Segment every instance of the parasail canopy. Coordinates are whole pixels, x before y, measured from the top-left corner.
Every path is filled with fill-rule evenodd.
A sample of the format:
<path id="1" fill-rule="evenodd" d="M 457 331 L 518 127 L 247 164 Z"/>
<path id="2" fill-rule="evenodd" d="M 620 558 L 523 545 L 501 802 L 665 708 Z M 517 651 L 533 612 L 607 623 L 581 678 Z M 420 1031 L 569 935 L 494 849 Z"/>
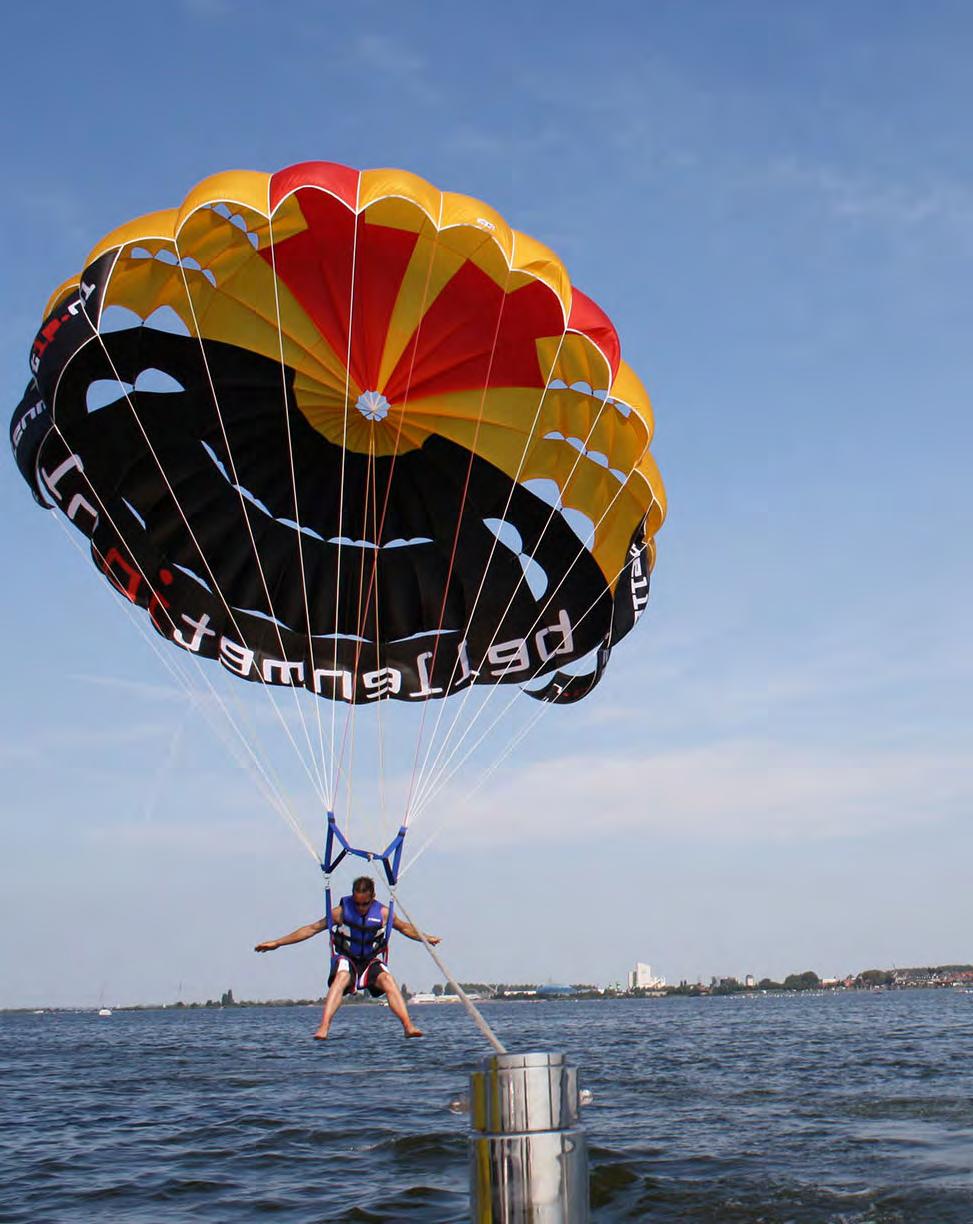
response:
<path id="1" fill-rule="evenodd" d="M 40 503 L 55 506 L 90 542 L 92 562 L 176 648 L 218 662 L 240 678 L 352 703 L 421 702 L 476 685 L 515 684 L 549 701 L 573 701 L 591 691 L 617 641 L 632 629 L 645 603 L 665 494 L 649 449 L 653 416 L 643 384 L 621 358 L 617 333 L 603 310 L 573 286 L 559 258 L 477 199 L 438 190 L 412 173 L 311 162 L 270 174 L 228 171 L 199 183 L 178 208 L 140 217 L 108 234 L 87 257 L 82 273 L 54 291 L 31 351 L 32 378 L 12 421 L 11 440 L 19 467 Z"/>

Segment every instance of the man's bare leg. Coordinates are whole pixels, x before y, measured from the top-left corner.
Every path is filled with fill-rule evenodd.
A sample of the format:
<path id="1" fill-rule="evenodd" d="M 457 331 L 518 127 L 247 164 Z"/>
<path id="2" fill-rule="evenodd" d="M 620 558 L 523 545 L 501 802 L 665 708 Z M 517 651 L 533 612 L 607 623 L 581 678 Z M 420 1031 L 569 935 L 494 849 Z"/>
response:
<path id="1" fill-rule="evenodd" d="M 423 1033 L 411 1020 L 405 1002 L 398 986 L 391 974 L 387 970 L 383 970 L 376 979 L 376 985 L 383 990 L 387 998 L 390 1010 L 400 1020 L 406 1037 L 421 1037 Z"/>
<path id="2" fill-rule="evenodd" d="M 332 1019 L 343 1001 L 344 991 L 351 979 L 351 974 L 345 970 L 339 970 L 336 975 L 325 999 L 320 1026 L 314 1035 L 314 1040 L 324 1040 L 328 1037 Z"/>

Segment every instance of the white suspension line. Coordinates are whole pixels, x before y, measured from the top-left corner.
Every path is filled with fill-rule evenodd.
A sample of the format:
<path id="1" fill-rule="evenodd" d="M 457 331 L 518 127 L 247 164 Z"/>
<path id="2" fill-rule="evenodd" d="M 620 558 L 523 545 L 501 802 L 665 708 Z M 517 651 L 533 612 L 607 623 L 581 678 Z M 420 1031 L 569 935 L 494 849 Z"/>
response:
<path id="1" fill-rule="evenodd" d="M 238 473 L 217 391 L 210 367 L 185 269 L 176 235 L 174 240 L 187 303 L 190 310 L 202 361 L 230 466 L 234 487 L 238 496 L 242 516 L 246 526 L 265 598 L 271 615 L 271 620 L 284 661 L 289 662 L 253 529 Z M 309 736 L 300 699 L 296 686 L 292 686 L 296 706 L 307 745 L 309 757 L 317 777 L 315 788 L 327 803 L 327 787 L 322 775 Z M 284 396 L 284 412 L 287 419 L 286 386 Z M 298 546 L 301 547 L 299 524 L 298 525 Z M 274 276 L 276 296 L 276 272 Z"/>
<path id="2" fill-rule="evenodd" d="M 222 726 L 212 720 L 209 704 L 201 701 L 190 683 L 175 665 L 175 660 L 170 651 L 163 652 L 144 624 L 144 618 L 138 614 L 130 600 L 126 599 L 126 610 L 144 638 L 173 677 L 182 684 L 189 697 L 207 717 L 220 739 L 227 743 Z M 240 731 L 204 669 L 198 667 L 191 670 L 204 680 L 211 693 L 223 710 L 228 722 L 234 727 L 258 770 L 267 778 L 260 761 L 244 735 Z M 124 537 L 87 474 L 82 470 L 83 477 L 93 497 L 120 540 Z M 311 848 L 302 828 L 280 797 L 279 787 L 275 787 L 278 798 L 271 803 L 282 804 L 281 813 L 302 842 Z M 82 548 L 55 509 L 55 519 L 79 554 L 84 555 Z M 65 447 L 70 450 L 70 445 L 52 415 L 52 427 L 61 439 Z M 151 590 L 153 586 L 138 561 L 133 557 L 141 577 Z M 174 629 L 174 623 L 165 606 L 160 604 L 161 612 Z M 239 764 L 240 758 L 231 742 L 230 749 Z M 104 563 L 104 558 L 92 543 L 92 548 Z M 247 765 L 246 758 L 242 762 Z"/>
<path id="3" fill-rule="evenodd" d="M 425 318 L 432 273 L 436 254 L 442 234 L 443 198 L 440 194 L 439 210 L 434 226 L 434 233 L 429 244 L 429 252 L 415 331 L 408 342 L 410 351 L 409 368 L 402 399 L 384 495 L 381 519 L 375 526 L 374 538 L 376 550 L 370 583 L 375 585 L 376 652 L 378 657 L 381 647 L 381 623 L 380 619 L 378 566 L 381 555 L 381 544 L 385 522 L 392 493 L 392 488 L 407 408 L 409 403 L 422 326 Z M 379 697 L 376 711 L 379 770 L 379 789 L 383 828 L 387 843 L 392 833 L 386 809 L 384 735 L 381 703 L 385 698 Z M 445 590 L 440 619 L 440 629 L 445 608 Z M 485 390 L 481 400 L 480 414 L 481 418 L 485 396 Z M 377 516 L 377 495 L 374 509 Z"/>
<path id="4" fill-rule="evenodd" d="M 555 588 L 546 598 L 545 607 L 549 606 L 551 602 L 561 588 L 575 566 L 593 542 L 600 526 L 611 512 L 616 502 L 626 488 L 627 481 L 619 483 L 618 489 L 605 507 Z M 442 742 L 436 757 L 429 769 L 422 786 L 417 788 L 418 794 L 417 804 L 422 804 L 430 788 L 426 780 L 433 775 L 433 771 L 438 767 L 448 743 L 456 728 L 462 709 L 460 709 Z M 450 753 L 442 767 L 444 769 L 480 719 L 493 699 L 495 691 L 500 689 L 501 685 L 493 685 L 479 708 L 464 729 L 458 743 Z M 613 591 L 617 582 L 628 565 L 628 556 L 612 582 L 608 584 L 609 591 Z M 632 467 L 632 473 L 636 471 L 649 449 L 648 441 Z M 602 598 L 601 593 L 584 613 L 578 622 L 579 626 Z M 528 684 L 541 673 L 541 666 L 523 683 Z M 464 695 L 467 699 L 469 694 Z"/>
<path id="5" fill-rule="evenodd" d="M 268 217 L 276 319 L 277 323 L 280 364 L 282 401 L 288 446 L 288 455 L 293 495 L 299 559 L 312 678 L 315 674 L 314 637 L 312 633 L 297 488 L 292 436 L 287 394 L 286 370 L 279 290 L 277 271 L 273 211 L 270 205 L 270 180 L 268 180 Z M 321 762 L 316 761 L 316 772 L 322 777 L 321 768 L 324 763 L 324 742 L 319 700 L 315 700 L 314 705 L 317 720 Z M 322 780 L 328 810 L 332 808 L 332 796 L 327 782 Z"/>
<path id="6" fill-rule="evenodd" d="M 277 784 L 270 778 L 259 757 L 227 708 L 222 698 L 200 665 L 189 669 L 206 683 L 212 697 L 222 710 L 227 723 L 238 736 L 246 753 L 240 754 L 238 745 L 226 737 L 224 724 L 214 718 L 211 704 L 195 690 L 193 684 L 176 664 L 171 651 L 162 651 L 155 639 L 144 624 L 144 618 L 127 598 L 124 604 L 124 611 L 162 664 L 208 721 L 212 730 L 221 739 L 238 763 L 248 770 L 270 805 L 277 811 L 316 861 L 318 856 L 298 820 L 290 810 Z M 57 510 L 52 510 L 56 521 L 87 566 L 89 562 L 80 544 Z M 90 481 L 85 477 L 87 484 L 117 534 L 118 530 Z M 67 442 L 56 423 L 52 425 L 67 446 Z M 148 579 L 139 566 L 143 579 L 148 583 Z"/>
<path id="7" fill-rule="evenodd" d="M 344 819 L 345 826 L 350 827 L 352 811 L 353 793 L 352 789 L 357 722 L 358 702 L 353 701 L 346 717 L 338 759 L 339 768 L 344 764 L 346 748 L 350 746 L 346 773 L 348 795 Z M 364 545 L 361 550 L 359 573 L 358 603 L 355 618 L 356 638 L 353 679 L 356 685 L 360 668 L 367 613 L 364 597 L 367 550 Z M 369 490 L 375 477 L 374 454 L 374 437 L 370 436 L 363 497 L 362 532 L 366 530 Z"/>
<path id="8" fill-rule="evenodd" d="M 162 651 L 133 604 L 126 599 L 124 609 L 143 638 L 173 678 L 184 690 L 192 703 L 203 713 L 215 734 L 220 738 L 236 761 L 249 771 L 271 804 L 317 861 L 318 857 L 299 822 L 290 810 L 282 795 L 279 785 L 270 778 L 259 757 L 227 708 L 225 703 L 203 668 L 197 665 L 188 669 L 191 674 L 199 675 L 206 683 L 211 695 L 222 711 L 228 724 L 236 733 L 247 753 L 241 757 L 238 745 L 226 736 L 225 728 L 219 719 L 215 719 L 209 701 L 196 690 L 183 669 L 176 666 L 175 657 L 172 651 Z M 55 511 L 56 520 L 80 555 L 84 558 L 84 551 Z M 94 497 L 98 496 L 88 481 Z"/>
<path id="9" fill-rule="evenodd" d="M 530 429 L 526 436 L 517 471 L 511 483 L 500 522 L 506 524 L 506 517 L 526 459 L 560 355 L 568 330 L 566 321 L 541 394 Z M 414 777 L 407 804 L 407 819 L 411 809 L 416 787 L 421 786 L 446 705 L 443 701 L 419 772 L 418 783 Z M 496 533 L 462 637 L 467 637 L 484 590 L 491 565 L 500 541 Z M 475 679 L 464 694 L 444 738 L 444 743 L 448 741 L 461 717 L 475 684 Z M 447 687 L 447 693 L 455 675 L 457 663 L 454 664 Z M 494 343 L 495 348 L 499 335 L 499 328 Z M 433 768 L 440 757 L 438 752 Z"/>
<path id="10" fill-rule="evenodd" d="M 372 483 L 374 553 L 368 589 L 364 596 L 364 613 L 361 585 L 365 568 L 360 573 L 359 605 L 356 619 L 359 639 L 364 638 L 364 623 L 368 604 L 374 588 L 376 629 L 375 636 L 376 660 L 380 662 L 381 650 L 378 567 L 381 555 L 381 539 L 389 504 L 412 382 L 435 256 L 441 235 L 442 197 L 429 251 L 417 324 L 409 343 L 410 353 L 409 369 L 400 409 L 383 501 L 381 520 L 377 520 L 377 471 L 374 430 L 370 438 L 369 458 Z M 344 488 L 352 335 L 352 324 L 354 313 L 354 272 L 357 254 L 357 228 L 356 224 L 346 370 L 344 427 L 342 452 L 341 488 Z M 384 736 L 381 707 L 382 698 L 378 697 L 376 715 L 378 743 L 379 776 L 378 781 L 383 823 L 387 820 L 385 805 Z M 341 750 L 335 755 L 335 710 L 332 711 L 332 758 L 336 772 L 341 773 L 345 742 L 350 722 L 354 740 L 355 706 L 346 713 Z M 350 803 L 351 778 L 350 770 L 346 772 Z M 339 515 L 343 515 L 344 499 L 342 494 Z M 360 641 L 356 651 L 356 680 Z M 339 529 L 339 563 L 342 533 Z M 367 518 L 367 486 L 366 482 L 365 514 Z M 337 656 L 337 637 L 336 633 L 335 660 Z"/>
<path id="11" fill-rule="evenodd" d="M 380 585 L 378 570 L 381 553 L 381 532 L 385 522 L 379 525 L 377 501 L 377 469 L 372 490 L 372 520 L 373 538 L 376 545 L 370 585 L 374 590 L 376 669 L 382 671 L 382 643 L 381 620 L 379 603 Z M 391 834 L 386 803 L 383 703 L 387 698 L 381 692 L 377 698 L 375 711 L 377 740 L 377 768 L 380 820 L 380 826 L 383 837 L 383 845 L 387 845 Z M 374 435 L 371 444 L 374 452 Z M 392 478 L 390 468 L 389 487 Z"/>
<path id="12" fill-rule="evenodd" d="M 525 726 L 515 735 L 487 769 L 483 771 L 476 783 L 461 797 L 454 809 L 462 810 L 467 802 L 477 794 L 506 761 L 523 740 L 527 738 L 553 703 L 537 702 L 540 708 Z M 437 826 L 432 830 L 415 853 L 400 870 L 399 879 L 412 868 L 433 842 L 437 840 L 446 829 L 447 821 L 442 818 Z M 437 787 L 430 796 L 427 802 L 431 802 L 442 787 Z M 419 816 L 428 804 L 424 803 L 414 813 Z M 442 786 L 446 786 L 454 774 L 452 773 L 443 780 Z"/>
<path id="13" fill-rule="evenodd" d="M 452 574 L 469 491 L 469 484 L 491 376 L 509 289 L 511 269 L 509 265 L 506 275 L 481 394 L 476 424 L 472 441 L 463 492 L 443 594 L 438 629 L 441 633 Z M 429 695 L 423 698 L 419 729 L 417 735 L 412 775 L 402 825 L 408 825 L 415 786 L 417 781 L 417 769 L 427 711 Z M 498 540 L 494 540 L 464 633 L 464 639 L 468 632 Z M 421 777 L 443 716 L 445 699 L 440 706 L 422 767 L 418 769 L 418 773 Z M 459 658 L 453 664 L 446 687 L 447 694 L 453 681 Z M 438 653 L 440 639 L 437 635 L 430 674 Z M 511 491 L 504 513 L 509 509 Z"/>
<path id="14" fill-rule="evenodd" d="M 569 487 L 575 473 L 608 402 L 609 391 L 606 390 L 582 445 L 583 450 L 577 450 L 571 469 L 564 481 L 563 489 Z M 522 565 L 522 571 L 510 595 L 503 611 L 496 621 L 496 626 L 486 649 L 487 654 L 496 641 L 504 621 L 519 591 L 526 581 L 527 567 Z M 556 503 L 551 508 L 527 561 L 534 561 L 541 544 L 553 519 L 560 509 Z M 548 595 L 538 616 L 538 620 L 545 613 L 564 580 L 563 576 L 556 589 Z M 443 748 L 451 737 L 462 710 L 462 706 L 443 739 Z M 522 458 L 521 467 L 518 471 L 518 477 L 532 438 L 528 435 Z M 475 718 L 480 717 L 486 704 L 490 701 L 491 693 L 486 698 Z M 421 774 L 417 784 L 417 791 L 421 793 L 423 786 L 423 778 Z M 617 497 L 617 493 L 610 504 L 613 505 Z M 598 523 L 604 519 L 604 513 Z"/>
<path id="15" fill-rule="evenodd" d="M 359 210 L 361 179 L 360 174 L 356 186 L 356 197 L 354 213 L 351 276 L 349 292 L 348 338 L 346 347 L 344 401 L 340 474 L 339 482 L 337 552 L 335 591 L 335 628 L 333 670 L 337 672 L 338 634 L 340 611 L 341 559 L 343 531 L 343 517 L 351 370 L 351 359 L 354 318 L 357 253 L 359 230 Z M 337 708 L 338 702 L 336 697 L 332 703 L 330 759 L 332 768 L 332 778 L 331 793 L 335 793 L 338 768 L 335 758 L 335 743 Z M 357 684 L 357 676 L 352 676 L 353 687 Z"/>
<path id="16" fill-rule="evenodd" d="M 440 770 L 439 774 L 428 784 L 416 806 L 416 812 L 425 807 L 431 800 L 465 763 L 494 727 L 520 697 L 527 695 L 525 686 L 542 674 L 539 666 L 522 686 L 518 686 L 508 702 L 494 718 L 487 728 L 467 751 L 456 765 L 447 773 L 449 763 L 459 750 L 467 736 L 486 707 L 486 701 L 471 721 Z M 603 596 L 599 595 L 589 606 L 578 620 L 576 625 L 580 626 L 591 612 L 597 607 Z M 608 589 L 613 588 L 629 565 L 627 557 Z M 557 703 L 541 701 L 541 715 Z M 541 719 L 539 713 L 530 724 L 531 729 Z"/>
<path id="17" fill-rule="evenodd" d="M 192 711 L 192 706 L 183 710 L 169 741 L 166 751 L 156 768 L 152 782 L 152 791 L 143 807 L 142 820 L 146 824 L 153 818 L 166 778 L 170 775 L 189 715 Z"/>
<path id="18" fill-rule="evenodd" d="M 121 388 L 136 423 L 173 501 L 175 507 L 194 545 L 212 584 L 213 589 L 220 599 L 235 630 L 245 642 L 245 636 L 240 629 L 234 613 L 220 587 L 194 533 L 178 498 L 141 421 L 134 404 L 105 345 L 103 337 L 87 314 L 86 308 L 83 303 L 81 308 L 89 322 L 115 378 Z M 274 697 L 271 686 L 264 680 L 261 670 L 257 668 L 257 676 L 269 699 L 286 734 L 310 780 L 312 787 L 323 797 L 318 790 L 318 784 L 299 749 Z M 150 580 L 146 577 L 149 588 L 155 590 Z M 125 537 L 119 533 L 121 540 Z"/>
<path id="19" fill-rule="evenodd" d="M 467 750 L 453 769 L 447 771 L 448 761 L 438 776 L 432 780 L 427 790 L 416 806 L 414 816 L 418 815 L 427 808 L 434 798 L 465 764 L 508 712 L 517 700 L 526 694 L 523 688 L 517 687 L 506 705 L 496 715 L 493 720 Z M 502 749 L 489 767 L 490 776 L 510 754 L 512 746 L 518 745 L 536 725 L 544 713 L 557 703 L 537 700 L 536 704 L 540 707 L 524 727 L 514 733 L 506 748 Z M 454 751 L 458 751 L 461 744 L 457 744 Z"/>

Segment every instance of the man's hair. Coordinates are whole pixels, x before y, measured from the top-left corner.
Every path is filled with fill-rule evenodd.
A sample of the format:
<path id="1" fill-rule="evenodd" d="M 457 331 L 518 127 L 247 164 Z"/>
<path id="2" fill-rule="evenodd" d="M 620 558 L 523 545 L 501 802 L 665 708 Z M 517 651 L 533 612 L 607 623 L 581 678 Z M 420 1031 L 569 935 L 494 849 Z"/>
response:
<path id="1" fill-rule="evenodd" d="M 367 876 L 360 876 L 354 880 L 352 888 L 353 893 L 362 892 L 366 892 L 374 896 L 375 892 L 375 885 L 373 879 Z"/>

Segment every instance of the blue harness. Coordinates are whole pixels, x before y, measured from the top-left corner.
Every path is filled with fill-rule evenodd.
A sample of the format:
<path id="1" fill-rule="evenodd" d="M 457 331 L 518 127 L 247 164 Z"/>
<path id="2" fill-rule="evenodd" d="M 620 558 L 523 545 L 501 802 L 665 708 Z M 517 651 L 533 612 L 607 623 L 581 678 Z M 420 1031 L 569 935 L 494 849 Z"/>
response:
<path id="1" fill-rule="evenodd" d="M 406 829 L 403 825 L 388 846 L 380 852 L 354 847 L 337 827 L 334 814 L 328 811 L 325 854 L 321 866 L 325 879 L 326 920 L 333 955 L 347 955 L 357 960 L 370 960 L 387 947 L 393 927 L 394 915 L 394 901 L 390 899 L 385 924 L 381 920 L 381 906 L 375 899 L 363 919 L 349 895 L 341 898 L 342 921 L 339 927 L 334 926 L 330 875 L 346 855 L 359 857 L 369 862 L 381 861 L 390 887 L 394 887 L 397 881 Z M 356 948 L 366 949 L 359 953 Z"/>

